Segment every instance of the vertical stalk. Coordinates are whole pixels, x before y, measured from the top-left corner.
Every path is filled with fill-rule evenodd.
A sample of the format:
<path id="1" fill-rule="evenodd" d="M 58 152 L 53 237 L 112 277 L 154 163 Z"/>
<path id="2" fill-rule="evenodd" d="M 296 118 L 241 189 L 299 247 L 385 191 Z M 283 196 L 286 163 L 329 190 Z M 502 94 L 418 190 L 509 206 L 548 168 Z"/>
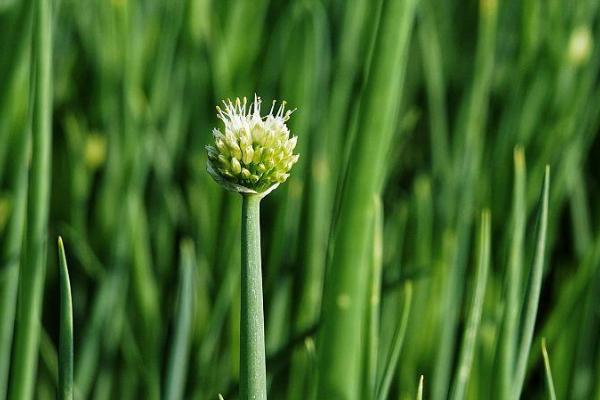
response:
<path id="1" fill-rule="evenodd" d="M 394 334 L 393 335 L 391 345 L 379 380 L 375 398 L 381 400 L 388 398 L 389 392 L 392 382 L 393 376 L 397 366 L 400 355 L 402 349 L 411 308 L 412 304 L 412 295 L 413 291 L 411 282 L 407 281 L 404 287 L 404 301 L 401 315 L 397 322 Z"/>
<path id="2" fill-rule="evenodd" d="M 541 345 L 545 369 L 546 384 L 548 395 L 549 400 L 556 400 L 556 395 L 549 358 L 546 347 L 546 341 L 543 337 Z"/>
<path id="3" fill-rule="evenodd" d="M 39 0 L 35 2 L 33 33 L 32 58 L 32 70 L 35 77 L 32 103 L 33 133 L 27 219 L 24 260 L 19 276 L 17 322 L 10 389 L 10 399 L 27 400 L 32 398 L 37 367 L 38 351 L 45 272 L 47 231 L 49 203 L 51 157 L 52 103 L 51 67 L 52 55 L 52 15 L 51 2 L 47 0 Z"/>
<path id="4" fill-rule="evenodd" d="M 371 66 L 363 93 L 357 125 L 358 133 L 351 147 L 349 162 L 338 206 L 331 260 L 328 265 L 323 295 L 322 316 L 319 330 L 318 361 L 319 377 L 317 385 L 317 399 L 357 400 L 361 397 L 361 383 L 360 376 L 364 353 L 363 340 L 368 274 L 367 262 L 369 233 L 368 226 L 372 216 L 370 204 L 374 195 L 380 192 L 380 183 L 386 172 L 386 157 L 393 139 L 405 76 L 407 57 L 417 0 L 385 0 L 382 5 L 381 19 L 373 49 Z"/>
<path id="5" fill-rule="evenodd" d="M 20 7 L 13 20 L 12 29 L 8 30 L 11 34 L 7 37 L 3 37 L 3 42 L 0 48 L 0 53 L 4 55 L 11 54 L 11 56 L 3 56 L 0 60 L 0 73 L 2 73 L 2 79 L 0 82 L 0 109 L 5 111 L 7 103 L 10 101 L 11 88 L 14 78 L 17 73 L 19 63 L 22 62 L 31 40 L 30 31 L 31 27 L 32 13 L 35 4 L 35 0 L 28 0 L 19 3 Z"/>
<path id="6" fill-rule="evenodd" d="M 481 221 L 479 243 L 479 264 L 477 270 L 475 281 L 475 288 L 467 322 L 464 333 L 459 361 L 455 376 L 452 394 L 452 399 L 462 400 L 466 398 L 470 375 L 472 368 L 481 320 L 482 313 L 485 296 L 487 279 L 490 261 L 490 240 L 491 232 L 490 223 L 491 218 L 489 210 L 484 210 L 481 217 Z"/>
<path id="7" fill-rule="evenodd" d="M 59 255 L 60 300 L 60 336 L 59 359 L 59 383 L 58 398 L 61 400 L 73 400 L 73 315 L 71 289 L 66 259 L 62 238 L 59 237 L 58 241 Z"/>
<path id="8" fill-rule="evenodd" d="M 545 258 L 546 246 L 546 240 L 548 220 L 548 211 L 550 176 L 550 168 L 546 165 L 544 181 L 538 212 L 536 248 L 531 271 L 530 285 L 527 302 L 524 306 L 524 318 L 521 336 L 514 374 L 513 383 L 513 399 L 518 400 L 521 396 L 527 370 L 527 364 L 534 332 L 535 325 L 540 297 Z"/>
<path id="9" fill-rule="evenodd" d="M 181 252 L 179 287 L 179 295 L 176 320 L 174 322 L 174 332 L 168 364 L 167 377 L 166 382 L 164 399 L 169 400 L 179 400 L 184 398 L 185 384 L 187 375 L 190 346 L 190 337 L 192 332 L 194 316 L 194 271 L 196 264 L 193 242 L 186 239 L 181 246 Z"/>
<path id="10" fill-rule="evenodd" d="M 264 334 L 264 322 L 261 265 L 260 234 L 260 197 L 256 195 L 243 195 L 242 210 L 241 259 L 241 313 L 240 336 L 240 398 L 244 400 L 248 399 L 257 400 L 266 400 L 266 368 Z"/>
<path id="11" fill-rule="evenodd" d="M 507 307 L 501 342 L 500 399 L 508 400 L 511 398 L 512 374 L 514 369 L 517 334 L 519 327 L 519 317 L 521 293 L 521 285 L 523 262 L 523 251 L 526 217 L 526 173 L 524 153 L 522 147 L 516 147 L 514 154 L 514 183 L 510 258 L 508 263 L 507 292 Z"/>
<path id="12" fill-rule="evenodd" d="M 8 224 L 6 233 L 0 245 L 0 259 L 2 263 L 0 267 L 0 399 L 5 399 L 7 394 L 11 351 L 15 321 L 20 263 L 25 226 L 27 202 L 28 179 L 27 156 L 31 141 L 31 113 L 29 114 L 26 131 L 21 132 L 17 141 L 17 148 L 13 152 L 15 170 L 8 189 L 13 192 L 13 210 Z"/>
<path id="13" fill-rule="evenodd" d="M 452 369 L 452 363 L 456 350 L 456 339 L 460 307 L 464 293 L 464 277 L 470 243 L 474 206 L 478 197 L 477 188 L 478 172 L 481 167 L 485 138 L 485 132 L 492 81 L 495 64 L 496 38 L 498 7 L 497 0 L 480 1 L 478 36 L 472 84 L 464 101 L 465 118 L 458 126 L 454 147 L 453 188 L 452 201 L 446 202 L 449 206 L 448 214 L 452 220 L 451 224 L 453 233 L 456 237 L 449 262 L 448 273 L 445 277 L 443 293 L 444 310 L 442 314 L 439 340 L 432 381 L 432 399 L 437 400 L 447 399 Z"/>
<path id="14" fill-rule="evenodd" d="M 425 376 L 421 375 L 419 381 L 417 393 L 417 400 L 422 400 L 423 396 L 423 389 L 424 381 L 424 377 Z"/>

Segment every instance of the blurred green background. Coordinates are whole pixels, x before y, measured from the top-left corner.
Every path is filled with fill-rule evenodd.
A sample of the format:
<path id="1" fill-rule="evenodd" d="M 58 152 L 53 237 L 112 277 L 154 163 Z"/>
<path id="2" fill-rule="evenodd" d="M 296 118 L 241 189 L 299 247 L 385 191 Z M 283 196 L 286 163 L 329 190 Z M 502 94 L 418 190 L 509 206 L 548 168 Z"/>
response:
<path id="1" fill-rule="evenodd" d="M 0 9 L 0 397 L 20 399 L 16 385 L 30 375 L 31 397 L 54 399 L 58 377 L 59 284 L 56 239 L 60 234 L 65 242 L 73 295 L 75 399 L 191 398 L 236 400 L 239 362 L 240 198 L 218 187 L 205 171 L 205 148 L 218 121 L 214 107 L 224 98 L 260 95 L 267 104 L 277 98 L 297 109 L 289 123 L 301 156 L 288 181 L 262 202 L 262 242 L 269 390 L 271 399 L 415 399 L 419 375 L 424 375 L 424 398 L 523 399 L 548 398 L 540 339 L 546 338 L 557 399 L 600 399 L 600 52 L 600 3 L 595 0 L 285 0 L 1 0 Z M 539 200 L 547 164 L 551 171 L 545 250 L 545 263 L 534 263 L 544 206 Z M 540 271 L 541 289 L 537 306 L 536 271 Z M 530 347 L 526 338 L 535 321 Z M 486 241 L 489 245 L 489 271 L 486 262 Z"/>

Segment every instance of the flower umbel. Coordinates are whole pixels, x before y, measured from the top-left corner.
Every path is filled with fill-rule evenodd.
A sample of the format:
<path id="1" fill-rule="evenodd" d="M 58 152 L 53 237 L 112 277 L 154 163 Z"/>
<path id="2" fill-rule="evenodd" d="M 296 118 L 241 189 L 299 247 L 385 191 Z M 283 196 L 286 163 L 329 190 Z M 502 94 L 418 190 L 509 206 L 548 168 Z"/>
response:
<path id="1" fill-rule="evenodd" d="M 206 146 L 208 154 L 207 170 L 215 180 L 227 189 L 242 193 L 250 193 L 266 195 L 289 177 L 289 172 L 293 165 L 298 161 L 299 155 L 293 153 L 297 140 L 296 136 L 290 136 L 290 132 L 286 124 L 293 110 L 285 110 L 285 101 L 280 105 L 274 114 L 276 102 L 274 100 L 269 114 L 263 117 L 260 115 L 261 99 L 255 95 L 254 101 L 247 105 L 247 98 L 223 101 L 224 110 L 217 106 L 218 118 L 224 122 L 224 130 L 212 129 L 215 142 L 214 146 Z"/>

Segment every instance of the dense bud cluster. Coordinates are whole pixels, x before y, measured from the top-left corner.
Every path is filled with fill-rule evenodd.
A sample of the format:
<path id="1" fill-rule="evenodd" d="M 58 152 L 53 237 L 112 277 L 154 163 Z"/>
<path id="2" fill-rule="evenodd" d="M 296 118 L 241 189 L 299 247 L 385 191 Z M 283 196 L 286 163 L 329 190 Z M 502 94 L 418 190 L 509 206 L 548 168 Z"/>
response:
<path id="1" fill-rule="evenodd" d="M 227 189 L 243 193 L 251 193 L 266 194 L 285 181 L 289 176 L 289 171 L 298 160 L 299 156 L 293 153 L 297 140 L 297 136 L 290 137 L 290 132 L 286 124 L 293 110 L 285 110 L 285 101 L 280 105 L 275 114 L 275 100 L 268 115 L 264 117 L 260 116 L 261 99 L 255 95 L 255 100 L 248 105 L 246 98 L 223 101 L 224 109 L 217 107 L 218 118 L 224 122 L 224 130 L 214 129 L 213 134 L 215 142 L 213 146 L 206 146 L 208 157 L 207 169 L 213 178 Z"/>

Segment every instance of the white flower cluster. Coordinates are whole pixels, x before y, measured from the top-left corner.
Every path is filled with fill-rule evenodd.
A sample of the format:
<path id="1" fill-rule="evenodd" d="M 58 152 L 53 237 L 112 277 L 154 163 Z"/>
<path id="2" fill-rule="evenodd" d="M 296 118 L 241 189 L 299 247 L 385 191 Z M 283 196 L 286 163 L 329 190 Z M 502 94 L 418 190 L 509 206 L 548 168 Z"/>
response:
<path id="1" fill-rule="evenodd" d="M 223 101 L 224 109 L 217 107 L 218 118 L 224 122 L 224 131 L 213 129 L 213 134 L 215 142 L 214 146 L 206 146 L 208 157 L 207 169 L 213 178 L 227 189 L 243 193 L 249 193 L 266 194 L 285 181 L 289 176 L 289 172 L 293 165 L 298 161 L 299 155 L 293 153 L 297 140 L 296 136 L 290 137 L 290 132 L 286 124 L 293 110 L 285 110 L 285 101 L 280 105 L 275 113 L 275 100 L 269 113 L 264 117 L 260 116 L 261 99 L 255 95 L 254 101 L 248 105 L 246 98 Z"/>

